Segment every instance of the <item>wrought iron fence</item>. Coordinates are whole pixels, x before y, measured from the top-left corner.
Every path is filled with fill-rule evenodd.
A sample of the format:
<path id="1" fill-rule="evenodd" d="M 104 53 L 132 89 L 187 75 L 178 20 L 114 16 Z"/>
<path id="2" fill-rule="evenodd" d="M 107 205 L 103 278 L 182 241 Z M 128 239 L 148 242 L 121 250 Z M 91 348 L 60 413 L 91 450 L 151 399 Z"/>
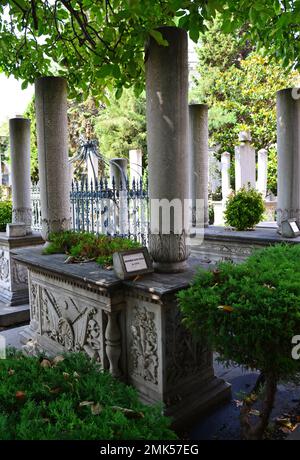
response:
<path id="1" fill-rule="evenodd" d="M 39 184 L 35 183 L 36 184 L 32 184 L 31 191 L 31 197 L 32 217 L 32 230 L 36 231 L 40 231 L 41 229 L 41 210 L 40 193 L 40 189 Z"/>
<path id="2" fill-rule="evenodd" d="M 72 228 L 76 231 L 84 231 L 97 234 L 116 235 L 132 238 L 146 246 L 148 241 L 149 221 L 149 204 L 147 186 L 143 186 L 142 180 L 137 183 L 134 179 L 131 185 L 127 181 L 126 188 L 121 184 L 117 187 L 114 181 L 109 185 L 107 179 L 102 179 L 97 182 L 91 182 L 90 184 L 86 181 L 73 182 L 70 194 L 70 202 L 72 213 Z M 32 186 L 32 201 L 33 219 L 32 226 L 34 230 L 41 230 L 41 216 L 39 187 L 37 183 Z"/>

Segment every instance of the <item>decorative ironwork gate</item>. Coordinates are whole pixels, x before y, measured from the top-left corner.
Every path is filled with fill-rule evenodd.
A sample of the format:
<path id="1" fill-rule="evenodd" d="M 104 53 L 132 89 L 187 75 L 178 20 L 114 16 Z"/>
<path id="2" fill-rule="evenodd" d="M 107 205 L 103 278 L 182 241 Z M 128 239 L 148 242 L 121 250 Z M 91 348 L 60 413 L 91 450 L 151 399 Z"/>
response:
<path id="1" fill-rule="evenodd" d="M 118 188 L 114 182 L 109 186 L 107 178 L 90 184 L 86 181 L 78 182 L 72 182 L 72 186 L 70 194 L 70 202 L 72 213 L 72 226 L 73 230 L 93 233 L 98 234 L 117 235 L 131 238 L 146 246 L 148 241 L 149 219 L 148 193 L 147 188 L 143 186 L 142 180 L 137 183 L 134 179 L 130 187 L 128 180 L 125 190 L 122 184 Z M 32 226 L 34 230 L 40 230 L 41 226 L 41 218 L 39 188 L 38 184 L 32 185 L 32 199 L 33 221 Z"/>

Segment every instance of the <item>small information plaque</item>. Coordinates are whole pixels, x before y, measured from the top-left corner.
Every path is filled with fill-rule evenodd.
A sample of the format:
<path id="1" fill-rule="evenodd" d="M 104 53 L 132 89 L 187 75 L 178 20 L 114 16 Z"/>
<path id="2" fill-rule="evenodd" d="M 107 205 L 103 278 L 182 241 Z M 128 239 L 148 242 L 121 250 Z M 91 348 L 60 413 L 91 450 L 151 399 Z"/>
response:
<path id="1" fill-rule="evenodd" d="M 299 236 L 300 236 L 300 230 L 297 222 L 296 219 L 288 219 L 281 222 L 281 234 L 283 237 L 292 238 Z"/>
<path id="2" fill-rule="evenodd" d="M 128 279 L 136 277 L 136 276 L 154 272 L 150 257 L 148 251 L 146 247 L 142 247 L 142 248 L 125 251 L 114 253 L 113 258 L 113 263 L 115 274 L 121 279 Z"/>

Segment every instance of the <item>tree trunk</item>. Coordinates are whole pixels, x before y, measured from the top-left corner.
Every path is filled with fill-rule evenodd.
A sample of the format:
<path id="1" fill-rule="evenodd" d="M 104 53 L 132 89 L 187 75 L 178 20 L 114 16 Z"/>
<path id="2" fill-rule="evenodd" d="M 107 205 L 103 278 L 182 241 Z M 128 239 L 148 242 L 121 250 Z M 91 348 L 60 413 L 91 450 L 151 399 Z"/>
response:
<path id="1" fill-rule="evenodd" d="M 251 416 L 251 411 L 255 402 L 257 401 L 257 394 L 252 392 L 248 397 L 246 397 L 241 410 L 241 414 L 240 418 L 242 435 L 243 439 L 250 440 L 257 440 L 261 439 L 268 425 L 269 420 L 273 406 L 275 398 L 277 387 L 277 380 L 274 376 L 270 375 L 264 375 L 264 394 L 262 402 L 262 408 L 259 417 L 259 421 L 255 424 L 251 424 L 250 420 Z M 259 389 L 260 385 L 255 384 L 255 388 Z M 259 380 L 261 380 L 261 376 L 259 376 Z"/>

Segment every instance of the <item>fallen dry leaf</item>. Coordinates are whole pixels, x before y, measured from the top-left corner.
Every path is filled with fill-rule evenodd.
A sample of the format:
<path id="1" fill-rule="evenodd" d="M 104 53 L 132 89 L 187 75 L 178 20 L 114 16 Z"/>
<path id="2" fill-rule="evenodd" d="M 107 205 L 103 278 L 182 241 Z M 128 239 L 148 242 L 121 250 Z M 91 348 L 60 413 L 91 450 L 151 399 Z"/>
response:
<path id="1" fill-rule="evenodd" d="M 61 388 L 59 387 L 55 387 L 57 388 L 53 388 L 48 391 L 53 394 L 57 394 L 61 392 Z"/>
<path id="2" fill-rule="evenodd" d="M 285 433 L 293 432 L 299 425 L 299 423 L 293 423 L 289 417 L 278 417 L 275 421 L 279 426 L 280 424 L 280 429 Z"/>
<path id="3" fill-rule="evenodd" d="M 222 306 L 218 306 L 218 309 L 229 312 L 231 312 L 235 309 L 233 307 L 225 305 L 220 305 Z"/>
<path id="4" fill-rule="evenodd" d="M 66 372 L 63 372 L 63 377 L 67 380 L 70 376 L 70 374 Z"/>
<path id="5" fill-rule="evenodd" d="M 139 419 L 144 418 L 144 414 L 142 412 L 138 412 L 130 409 L 119 407 L 121 406 L 112 406 L 112 409 L 115 411 L 119 411 L 123 413 L 127 418 L 132 419 Z"/>
<path id="6" fill-rule="evenodd" d="M 54 366 L 63 361 L 64 361 L 64 357 L 60 355 L 56 356 L 52 361 L 52 362 Z"/>
<path id="7" fill-rule="evenodd" d="M 249 412 L 250 415 L 259 416 L 260 416 L 260 411 L 259 411 L 255 409 L 251 409 Z"/>
<path id="8" fill-rule="evenodd" d="M 24 391 L 17 391 L 15 396 L 17 396 L 15 397 L 19 400 L 21 400 L 25 399 L 26 394 L 25 393 Z"/>
<path id="9" fill-rule="evenodd" d="M 40 364 L 41 367 L 46 368 L 52 367 L 51 362 L 47 359 L 43 359 Z"/>
<path id="10" fill-rule="evenodd" d="M 236 407 L 240 407 L 243 406 L 243 401 L 239 400 L 234 400 L 234 402 L 236 405 Z"/>
<path id="11" fill-rule="evenodd" d="M 91 405 L 91 411 L 92 415 L 98 415 L 102 412 L 103 408 L 101 405 L 101 404 L 98 403 L 96 404 Z"/>
<path id="12" fill-rule="evenodd" d="M 79 407 L 91 406 L 95 404 L 94 401 L 83 401 L 79 403 Z"/>

